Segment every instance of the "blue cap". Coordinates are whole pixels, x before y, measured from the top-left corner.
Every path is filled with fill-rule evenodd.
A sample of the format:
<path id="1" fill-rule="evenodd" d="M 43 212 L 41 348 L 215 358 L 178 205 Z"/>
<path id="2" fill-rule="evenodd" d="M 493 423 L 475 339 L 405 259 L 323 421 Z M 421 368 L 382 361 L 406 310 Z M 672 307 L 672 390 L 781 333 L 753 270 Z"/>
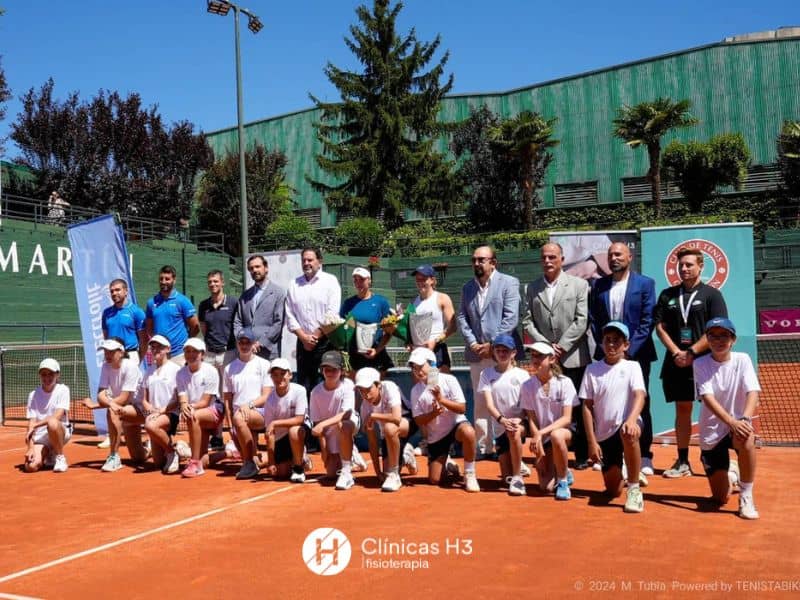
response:
<path id="1" fill-rule="evenodd" d="M 508 334 L 498 334 L 492 342 L 492 346 L 502 346 L 512 350 L 516 349 L 516 344 L 512 336 Z"/>
<path id="2" fill-rule="evenodd" d="M 619 321 L 609 321 L 603 328 L 603 333 L 609 330 L 613 329 L 618 331 L 623 334 L 624 337 L 627 341 L 629 338 L 629 328 L 623 323 Z"/>
<path id="3" fill-rule="evenodd" d="M 712 328 L 716 327 L 725 329 L 731 333 L 735 336 L 736 334 L 736 329 L 733 323 L 730 319 L 722 317 L 717 317 L 710 320 L 706 323 L 705 330 L 707 331 Z"/>
<path id="4" fill-rule="evenodd" d="M 237 340 L 241 339 L 246 338 L 252 342 L 257 341 L 257 338 L 254 333 L 252 329 L 247 327 L 242 329 L 237 337 Z"/>
<path id="5" fill-rule="evenodd" d="M 425 264 L 417 267 L 412 273 L 413 275 L 418 273 L 426 277 L 436 277 L 436 272 L 432 266 L 427 264 Z"/>

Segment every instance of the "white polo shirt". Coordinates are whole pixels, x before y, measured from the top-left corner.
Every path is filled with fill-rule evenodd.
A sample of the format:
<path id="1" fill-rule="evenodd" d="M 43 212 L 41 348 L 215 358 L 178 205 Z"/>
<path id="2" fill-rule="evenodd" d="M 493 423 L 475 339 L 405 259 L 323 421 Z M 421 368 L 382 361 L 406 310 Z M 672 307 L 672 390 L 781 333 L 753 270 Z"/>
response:
<path id="1" fill-rule="evenodd" d="M 604 360 L 594 362 L 587 367 L 581 384 L 579 397 L 593 401 L 593 413 L 596 437 L 599 442 L 610 438 L 621 426 L 629 416 L 634 403 L 634 391 L 639 390 L 646 392 L 640 365 L 635 361 L 622 359 L 612 366 Z"/>
<path id="2" fill-rule="evenodd" d="M 264 409 L 264 415 L 265 425 L 267 426 L 274 421 L 288 419 L 301 415 L 305 415 L 308 409 L 308 403 L 306 391 L 303 386 L 290 381 L 287 393 L 283 396 L 279 396 L 274 388 L 267 399 Z M 278 427 L 273 430 L 276 441 L 288 435 L 288 427 Z"/>
<path id="3" fill-rule="evenodd" d="M 465 414 L 461 414 L 445 409 L 442 413 L 426 424 L 427 438 L 429 444 L 437 442 L 443 438 L 460 423 L 467 421 Z M 411 393 L 412 412 L 415 417 L 427 414 L 433 411 L 435 400 L 430 390 L 425 383 L 419 382 L 412 388 Z M 456 378 L 451 374 L 440 373 L 438 385 L 444 398 L 460 404 L 467 404 L 463 392 Z"/>

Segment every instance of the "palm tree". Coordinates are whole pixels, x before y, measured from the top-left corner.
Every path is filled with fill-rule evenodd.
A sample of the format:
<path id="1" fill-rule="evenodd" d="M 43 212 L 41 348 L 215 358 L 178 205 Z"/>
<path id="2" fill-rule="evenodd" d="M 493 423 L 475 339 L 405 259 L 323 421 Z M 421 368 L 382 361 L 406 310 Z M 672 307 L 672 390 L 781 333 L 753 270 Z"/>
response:
<path id="1" fill-rule="evenodd" d="M 661 217 L 661 183 L 660 170 L 661 138 L 671 129 L 688 127 L 697 124 L 698 120 L 689 114 L 691 102 L 687 99 L 674 103 L 669 98 L 660 98 L 651 102 L 645 102 L 632 106 L 625 105 L 617 111 L 617 118 L 613 120 L 615 136 L 624 140 L 627 145 L 634 149 L 642 145 L 646 146 L 650 165 L 647 178 L 651 185 L 651 193 L 657 217 Z"/>
<path id="2" fill-rule="evenodd" d="M 537 113 L 525 110 L 514 117 L 502 122 L 499 127 L 493 129 L 491 135 L 495 144 L 511 158 L 519 163 L 518 185 L 522 193 L 523 205 L 523 223 L 525 230 L 533 229 L 534 201 L 536 191 L 542 184 L 545 172 L 552 159 L 552 155 L 548 150 L 557 145 L 560 141 L 552 139 L 556 118 L 547 120 Z"/>

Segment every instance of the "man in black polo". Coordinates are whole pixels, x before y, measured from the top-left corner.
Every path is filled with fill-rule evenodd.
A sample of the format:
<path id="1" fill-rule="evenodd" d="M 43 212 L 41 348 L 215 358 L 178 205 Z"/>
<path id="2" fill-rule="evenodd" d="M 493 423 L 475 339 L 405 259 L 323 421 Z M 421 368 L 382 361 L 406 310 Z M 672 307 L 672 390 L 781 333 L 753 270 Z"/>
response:
<path id="1" fill-rule="evenodd" d="M 224 367 L 236 357 L 236 347 L 233 335 L 233 322 L 238 302 L 238 298 L 234 296 L 228 296 L 224 291 L 224 277 L 222 272 L 218 270 L 211 270 L 207 276 L 207 285 L 210 293 L 210 297 L 200 302 L 198 313 L 201 328 L 206 346 L 204 361 L 214 366 L 218 370 L 220 386 L 219 398 L 222 398 L 222 384 Z M 222 436 L 222 426 L 210 439 L 209 444 L 212 449 L 220 449 L 224 447 Z"/>

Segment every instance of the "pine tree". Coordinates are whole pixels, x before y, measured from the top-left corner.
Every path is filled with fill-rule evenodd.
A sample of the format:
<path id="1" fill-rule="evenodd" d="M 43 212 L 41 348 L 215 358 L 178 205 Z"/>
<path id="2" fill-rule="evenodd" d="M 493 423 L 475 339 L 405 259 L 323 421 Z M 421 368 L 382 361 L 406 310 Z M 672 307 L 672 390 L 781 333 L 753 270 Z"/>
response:
<path id="1" fill-rule="evenodd" d="M 452 165 L 434 147 L 435 139 L 446 127 L 437 121 L 439 102 L 452 88 L 453 76 L 449 76 L 444 85 L 439 85 L 449 54 L 444 54 L 428 72 L 422 72 L 432 60 L 440 45 L 439 35 L 430 43 L 418 41 L 414 28 L 402 38 L 395 29 L 402 2 L 391 6 L 391 0 L 375 0 L 372 12 L 363 4 L 356 11 L 359 23 L 350 26 L 351 38 L 345 38 L 345 43 L 363 66 L 363 72 L 344 71 L 329 62 L 324 72 L 340 92 L 341 102 L 326 103 L 311 95 L 322 116 L 316 131 L 324 150 L 315 160 L 330 177 L 326 182 L 307 178 L 313 188 L 323 194 L 328 207 L 356 216 L 382 217 L 388 226 L 402 223 L 404 209 L 409 208 L 428 215 L 452 210 L 458 196 Z"/>

